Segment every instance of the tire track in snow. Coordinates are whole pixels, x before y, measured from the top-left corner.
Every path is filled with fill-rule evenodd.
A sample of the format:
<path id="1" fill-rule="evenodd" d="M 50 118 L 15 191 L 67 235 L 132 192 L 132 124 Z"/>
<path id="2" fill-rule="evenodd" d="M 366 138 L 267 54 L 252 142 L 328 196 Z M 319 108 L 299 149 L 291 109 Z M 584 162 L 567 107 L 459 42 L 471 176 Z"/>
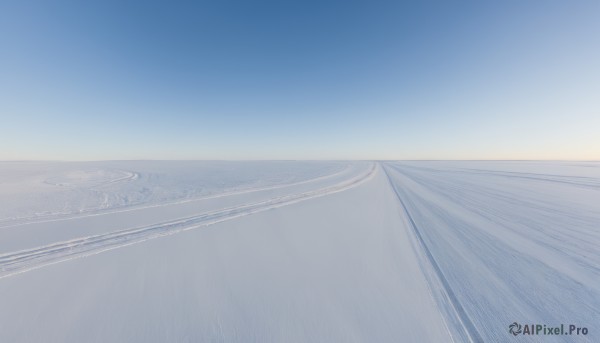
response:
<path id="1" fill-rule="evenodd" d="M 425 242 L 420 232 L 420 230 L 414 221 L 397 188 L 397 185 L 393 182 L 384 165 L 381 165 L 390 185 L 394 191 L 405 214 L 415 236 L 427 259 L 428 264 L 431 266 L 442 288 L 443 293 L 448 300 L 451 310 L 449 313 L 454 313 L 457 318 L 452 318 L 452 322 L 459 323 L 470 341 L 475 343 L 484 342 L 482 337 L 459 301 L 449 284 L 442 271 Z"/>
<path id="2" fill-rule="evenodd" d="M 301 193 L 277 197 L 271 199 L 248 204 L 244 204 L 209 212 L 186 218 L 144 227 L 128 229 L 102 234 L 79 238 L 30 249 L 0 255 L 0 279 L 46 266 L 74 259 L 97 254 L 106 251 L 139 243 L 147 240 L 174 234 L 257 213 L 340 192 L 357 186 L 368 180 L 375 174 L 377 168 L 374 163 L 368 172 L 341 182 L 335 185 Z"/>
<path id="3" fill-rule="evenodd" d="M 237 190 L 194 198 L 147 205 L 135 205 L 123 207 L 106 208 L 106 210 L 97 208 L 86 211 L 67 213 L 53 213 L 41 216 L 37 216 L 0 219 L 0 229 L 16 227 L 25 225 L 61 221 L 99 216 L 116 213 L 121 213 L 151 208 L 155 208 L 206 200 L 224 197 L 285 188 L 307 184 L 324 180 L 338 176 L 348 171 L 352 166 L 348 164 L 345 168 L 332 174 L 328 174 L 309 179 L 286 184 L 280 184 L 263 187 Z M 138 179 L 141 174 L 132 172 L 134 175 L 124 178 L 130 181 Z M 16 220 L 23 220 L 22 222 L 14 223 L 9 223 Z"/>

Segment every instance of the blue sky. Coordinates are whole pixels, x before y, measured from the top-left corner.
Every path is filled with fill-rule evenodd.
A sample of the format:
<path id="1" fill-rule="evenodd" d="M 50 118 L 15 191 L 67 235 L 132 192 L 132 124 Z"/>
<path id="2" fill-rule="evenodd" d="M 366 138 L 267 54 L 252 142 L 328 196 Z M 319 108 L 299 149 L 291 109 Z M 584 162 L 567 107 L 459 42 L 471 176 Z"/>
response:
<path id="1" fill-rule="evenodd" d="M 600 159 L 600 2 L 596 1 L 390 1 L 62 1 L 6 1 L 0 3 L 0 160 L 41 159 L 84 160 L 109 159 Z"/>

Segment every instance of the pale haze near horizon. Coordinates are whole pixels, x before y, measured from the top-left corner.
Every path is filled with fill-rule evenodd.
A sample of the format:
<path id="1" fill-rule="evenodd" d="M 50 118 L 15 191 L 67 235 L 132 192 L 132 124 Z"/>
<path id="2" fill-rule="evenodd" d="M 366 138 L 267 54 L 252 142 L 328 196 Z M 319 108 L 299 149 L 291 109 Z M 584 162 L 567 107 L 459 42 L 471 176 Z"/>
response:
<path id="1" fill-rule="evenodd" d="M 279 2 L 204 2 L 196 4 L 145 2 L 123 4 L 114 0 L 91 5 L 67 1 L 9 2 L 0 3 L 0 160 L 215 159 L 535 159 L 600 160 L 600 19 L 599 1 L 560 2 L 550 1 L 457 4 L 431 3 L 424 5 L 390 2 L 350 3 L 335 1 L 283 4 Z"/>

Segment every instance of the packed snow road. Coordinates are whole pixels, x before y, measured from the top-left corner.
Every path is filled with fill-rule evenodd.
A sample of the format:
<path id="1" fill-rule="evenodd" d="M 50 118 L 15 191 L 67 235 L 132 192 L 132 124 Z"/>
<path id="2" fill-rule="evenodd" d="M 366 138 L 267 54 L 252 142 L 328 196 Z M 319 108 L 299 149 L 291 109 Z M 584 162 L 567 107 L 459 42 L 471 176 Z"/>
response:
<path id="1" fill-rule="evenodd" d="M 385 164 L 385 169 L 410 218 L 434 272 L 434 280 L 439 282 L 443 291 L 438 302 L 456 314 L 456 322 L 463 323 L 470 337 L 489 342 L 507 342 L 508 325 L 516 321 L 519 325 L 536 324 L 557 327 L 562 324 L 588 328 L 588 335 L 572 336 L 565 332 L 559 338 L 555 335 L 526 337 L 529 341 L 552 342 L 595 342 L 600 340 L 597 330 L 600 323 L 600 163 L 545 162 L 398 162 Z"/>
<path id="2" fill-rule="evenodd" d="M 19 342 L 413 342 L 598 341 L 596 324 L 600 322 L 600 163 L 463 162 L 292 162 L 180 163 L 99 162 L 93 165 L 51 166 L 52 178 L 31 170 L 25 183 L 6 166 L 0 173 L 14 178 L 0 187 L 18 195 L 19 186 L 30 185 L 22 204 L 33 198 L 34 213 L 26 208 L 6 212 L 0 231 L 0 342 Z M 513 337 L 508 328 L 512 323 L 554 326 L 562 324 L 586 327 L 587 335 Z M 43 202 L 53 196 L 71 199 L 64 204 Z M 90 205 L 77 205 L 77 195 Z M 45 196 L 31 198 L 41 188 Z"/>

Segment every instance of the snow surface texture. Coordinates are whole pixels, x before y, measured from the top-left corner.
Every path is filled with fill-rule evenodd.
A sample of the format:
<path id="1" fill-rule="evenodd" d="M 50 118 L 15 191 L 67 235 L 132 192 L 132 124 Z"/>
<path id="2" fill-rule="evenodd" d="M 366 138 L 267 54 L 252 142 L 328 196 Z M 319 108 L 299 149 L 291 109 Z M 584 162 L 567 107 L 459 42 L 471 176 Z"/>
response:
<path id="1" fill-rule="evenodd" d="M 600 304 L 600 164 L 591 162 L 288 162 L 190 162 L 0 163 L 0 342 L 485 342 L 599 342 Z M 589 328 L 587 336 L 511 336 L 507 327 L 514 321 L 524 324 L 573 324 Z"/>
<path id="2" fill-rule="evenodd" d="M 264 163 L 258 162 L 208 162 L 192 161 L 167 163 L 151 161 L 114 161 L 110 162 L 0 162 L 0 227 L 19 219 L 29 221 L 34 218 L 55 218 L 59 215 L 71 215 L 75 213 L 92 213 L 137 205 L 162 204 L 166 202 L 181 201 L 231 191 L 238 191 L 299 182 L 339 171 L 347 167 L 347 163 L 335 162 L 326 163 L 285 161 Z"/>

